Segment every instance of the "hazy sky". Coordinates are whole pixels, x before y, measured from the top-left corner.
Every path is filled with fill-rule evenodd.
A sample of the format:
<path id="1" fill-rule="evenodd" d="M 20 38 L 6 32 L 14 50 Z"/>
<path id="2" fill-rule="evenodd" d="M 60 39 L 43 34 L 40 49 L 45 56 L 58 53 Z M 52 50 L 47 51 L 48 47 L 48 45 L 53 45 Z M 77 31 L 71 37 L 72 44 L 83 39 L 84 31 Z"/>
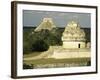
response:
<path id="1" fill-rule="evenodd" d="M 26 26 L 37 26 L 41 23 L 43 18 L 52 18 L 54 23 L 57 27 L 65 27 L 69 21 L 73 20 L 78 21 L 78 22 L 81 26 L 82 27 L 90 27 L 91 25 L 91 14 L 89 13 L 80 13 L 66 12 L 62 12 L 48 11 L 42 11 L 28 10 L 24 10 L 23 13 L 23 25 Z"/>

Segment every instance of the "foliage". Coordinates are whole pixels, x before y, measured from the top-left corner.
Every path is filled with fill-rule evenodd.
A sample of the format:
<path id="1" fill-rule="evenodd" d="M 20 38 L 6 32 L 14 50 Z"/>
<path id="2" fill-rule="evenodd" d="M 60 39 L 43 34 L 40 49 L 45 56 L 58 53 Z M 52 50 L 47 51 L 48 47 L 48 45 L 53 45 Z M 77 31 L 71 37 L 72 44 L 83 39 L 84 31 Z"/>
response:
<path id="1" fill-rule="evenodd" d="M 87 66 L 90 66 L 91 65 L 91 61 L 88 61 L 87 64 Z"/>
<path id="2" fill-rule="evenodd" d="M 23 69 L 33 69 L 33 65 L 23 64 Z"/>
<path id="3" fill-rule="evenodd" d="M 39 51 L 39 52 L 48 50 L 49 46 L 44 40 L 36 40 L 32 45 L 32 51 Z"/>
<path id="4" fill-rule="evenodd" d="M 45 29 L 46 30 L 42 29 L 41 31 L 35 32 L 36 31 L 32 30 L 32 27 L 31 29 L 25 29 L 23 35 L 23 51 L 25 54 L 28 53 L 35 51 L 44 51 L 48 50 L 48 49 L 51 44 L 53 46 L 58 45 L 62 45 L 61 36 L 62 36 L 62 32 L 57 28 L 55 28 L 50 31 Z"/>

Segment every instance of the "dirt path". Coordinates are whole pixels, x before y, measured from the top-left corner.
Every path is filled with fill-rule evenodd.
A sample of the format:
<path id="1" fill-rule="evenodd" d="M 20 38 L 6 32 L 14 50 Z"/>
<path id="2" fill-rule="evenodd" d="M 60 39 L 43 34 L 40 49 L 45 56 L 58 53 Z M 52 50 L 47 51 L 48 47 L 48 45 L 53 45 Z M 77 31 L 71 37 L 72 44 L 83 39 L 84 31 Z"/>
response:
<path id="1" fill-rule="evenodd" d="M 26 58 L 23 59 L 25 60 L 33 60 L 38 59 L 49 58 L 53 53 L 53 47 L 50 47 L 48 51 L 43 52 L 39 55 Z"/>

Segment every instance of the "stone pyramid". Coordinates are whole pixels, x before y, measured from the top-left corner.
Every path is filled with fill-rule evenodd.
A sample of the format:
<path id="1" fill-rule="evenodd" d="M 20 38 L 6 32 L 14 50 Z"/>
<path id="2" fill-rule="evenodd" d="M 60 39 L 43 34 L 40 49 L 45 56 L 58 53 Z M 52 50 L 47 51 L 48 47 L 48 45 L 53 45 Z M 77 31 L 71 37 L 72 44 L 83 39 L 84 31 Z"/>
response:
<path id="1" fill-rule="evenodd" d="M 41 31 L 42 29 L 46 30 L 44 29 L 51 30 L 54 28 L 56 28 L 56 27 L 53 22 L 52 18 L 43 18 L 43 20 L 39 26 L 34 30 L 37 31 Z"/>

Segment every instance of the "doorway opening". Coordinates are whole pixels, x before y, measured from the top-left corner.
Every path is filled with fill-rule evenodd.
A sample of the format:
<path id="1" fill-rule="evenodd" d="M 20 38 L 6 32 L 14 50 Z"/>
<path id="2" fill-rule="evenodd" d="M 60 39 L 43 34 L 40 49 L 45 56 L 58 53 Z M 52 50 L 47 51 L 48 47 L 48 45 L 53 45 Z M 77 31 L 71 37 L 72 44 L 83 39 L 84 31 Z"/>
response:
<path id="1" fill-rule="evenodd" d="M 78 48 L 80 48 L 80 44 L 78 44 Z"/>

